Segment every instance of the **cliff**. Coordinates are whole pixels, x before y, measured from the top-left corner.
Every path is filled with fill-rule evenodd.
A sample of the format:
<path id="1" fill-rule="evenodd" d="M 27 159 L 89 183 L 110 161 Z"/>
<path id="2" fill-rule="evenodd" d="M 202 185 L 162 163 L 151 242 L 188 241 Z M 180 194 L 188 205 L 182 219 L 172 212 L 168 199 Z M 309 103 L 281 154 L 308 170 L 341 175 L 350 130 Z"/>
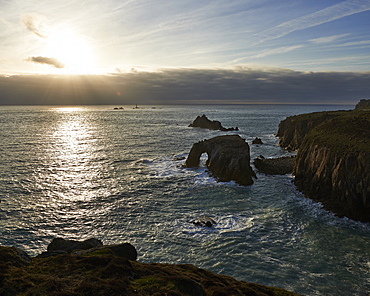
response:
<path id="1" fill-rule="evenodd" d="M 284 120 L 280 122 L 278 130 L 276 136 L 280 138 L 279 145 L 289 150 L 298 150 L 305 136 L 309 131 L 327 120 L 335 118 L 344 115 L 349 111 L 332 111 L 330 112 L 319 112 L 297 115 L 288 117 Z"/>
<path id="2" fill-rule="evenodd" d="M 198 166 L 200 157 L 203 153 L 207 153 L 208 157 L 206 164 L 212 175 L 222 182 L 234 181 L 239 184 L 244 186 L 253 184 L 253 179 L 251 178 L 256 176 L 250 165 L 250 151 L 248 143 L 238 135 L 223 135 L 225 136 L 220 136 L 193 144 L 185 163 L 185 167 L 189 168 Z"/>
<path id="3" fill-rule="evenodd" d="M 297 294 L 284 290 L 236 280 L 228 276 L 215 274 L 206 270 L 187 264 L 169 265 L 171 264 L 141 263 L 114 255 L 111 250 L 102 248 L 93 252 L 83 255 L 64 254 L 45 258 L 28 258 L 19 248 L 0 246 L 0 296 L 29 295 L 80 296 L 85 295 L 123 295 L 127 296 L 134 295 L 170 295 L 174 296 L 189 295 L 200 296 L 215 295 L 224 296 L 228 295 L 281 296 L 293 296 Z"/>
<path id="4" fill-rule="evenodd" d="M 370 222 L 370 111 L 353 110 L 349 111 L 323 112 L 299 115 L 288 118 L 279 125 L 280 145 L 292 149 L 298 149 L 297 155 L 293 171 L 295 177 L 294 182 L 299 190 L 303 192 L 306 196 L 322 203 L 326 209 L 331 210 L 339 216 L 346 216 L 355 220 Z"/>

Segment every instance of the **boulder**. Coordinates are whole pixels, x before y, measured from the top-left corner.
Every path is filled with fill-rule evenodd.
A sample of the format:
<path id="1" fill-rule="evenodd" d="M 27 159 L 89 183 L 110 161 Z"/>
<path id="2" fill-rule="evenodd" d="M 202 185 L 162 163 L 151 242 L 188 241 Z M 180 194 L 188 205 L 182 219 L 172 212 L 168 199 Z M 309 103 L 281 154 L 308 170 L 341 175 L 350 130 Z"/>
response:
<path id="1" fill-rule="evenodd" d="M 252 144 L 263 144 L 262 140 L 260 138 L 256 137 L 252 142 Z"/>
<path id="2" fill-rule="evenodd" d="M 72 252 L 73 255 L 85 255 L 94 252 L 96 252 L 112 254 L 118 257 L 122 257 L 132 261 L 136 261 L 137 257 L 137 252 L 135 247 L 129 243 L 123 243 L 119 244 L 109 245 L 99 246 L 91 249 L 85 250 L 77 250 Z"/>
<path id="3" fill-rule="evenodd" d="M 207 153 L 208 157 L 206 164 L 212 175 L 218 179 L 218 181 L 225 182 L 234 181 L 240 185 L 244 185 L 244 186 L 253 184 L 253 179 L 251 178 L 256 176 L 250 165 L 250 151 L 248 143 L 238 135 L 223 135 L 225 136 L 220 136 L 193 144 L 191 150 L 185 163 L 185 167 L 189 168 L 198 166 L 200 158 L 203 153 Z"/>
<path id="4" fill-rule="evenodd" d="M 236 128 L 227 128 L 223 127 L 219 121 L 212 121 L 207 118 L 206 115 L 203 114 L 202 116 L 197 116 L 197 118 L 188 126 L 191 127 L 197 127 L 204 128 L 212 130 L 229 131 L 236 131 L 238 130 L 237 126 Z"/>
<path id="5" fill-rule="evenodd" d="M 210 228 L 217 224 L 217 222 L 215 220 L 208 216 L 202 216 L 190 221 L 190 223 L 195 224 L 193 225 L 204 227 L 208 227 Z"/>
<path id="6" fill-rule="evenodd" d="M 101 241 L 97 239 L 93 238 L 84 241 L 66 240 L 62 238 L 54 238 L 47 248 L 47 252 L 44 252 L 38 255 L 37 258 L 43 258 L 65 254 L 79 255 L 83 255 L 97 251 L 104 253 L 112 254 L 118 257 L 123 257 L 130 260 L 135 261 L 137 258 L 137 252 L 134 246 L 128 243 L 124 243 L 112 245 L 103 245 Z"/>
<path id="7" fill-rule="evenodd" d="M 274 158 L 265 158 L 261 156 L 255 159 L 254 160 L 254 164 L 257 169 L 261 172 L 265 174 L 274 175 L 278 175 L 291 174 L 294 168 L 295 156 L 289 156 Z"/>
<path id="8" fill-rule="evenodd" d="M 63 252 L 70 253 L 75 250 L 85 250 L 93 248 L 99 246 L 103 246 L 102 242 L 100 240 L 93 238 L 84 241 L 66 240 L 62 238 L 54 238 L 50 244 L 48 245 L 47 250 L 49 252 Z"/>

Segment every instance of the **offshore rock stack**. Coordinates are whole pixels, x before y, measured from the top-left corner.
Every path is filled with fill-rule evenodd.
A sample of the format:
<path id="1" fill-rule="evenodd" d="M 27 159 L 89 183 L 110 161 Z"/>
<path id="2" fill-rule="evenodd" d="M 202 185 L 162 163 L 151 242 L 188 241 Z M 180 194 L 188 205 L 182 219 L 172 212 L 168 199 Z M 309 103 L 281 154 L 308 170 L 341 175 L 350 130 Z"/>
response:
<path id="1" fill-rule="evenodd" d="M 215 177 L 221 182 L 225 182 L 234 181 L 240 185 L 244 185 L 244 186 L 253 184 L 253 179 L 251 178 L 256 176 L 250 165 L 250 151 L 248 143 L 238 135 L 226 135 L 220 136 L 211 139 L 198 142 L 193 145 L 184 166 L 189 168 L 198 166 L 200 157 L 203 153 L 207 153 L 208 157 L 206 164 L 211 173 Z"/>

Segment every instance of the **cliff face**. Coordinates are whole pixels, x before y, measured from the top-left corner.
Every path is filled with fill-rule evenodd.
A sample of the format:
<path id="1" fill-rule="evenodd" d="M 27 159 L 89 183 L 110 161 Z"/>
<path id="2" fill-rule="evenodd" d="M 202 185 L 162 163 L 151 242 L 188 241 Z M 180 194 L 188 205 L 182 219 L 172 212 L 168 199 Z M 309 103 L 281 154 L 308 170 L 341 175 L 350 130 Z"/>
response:
<path id="1" fill-rule="evenodd" d="M 320 112 L 291 116 L 280 122 L 277 134 L 276 136 L 280 138 L 279 145 L 289 150 L 298 150 L 306 135 L 309 131 L 322 123 L 330 119 L 337 117 L 346 113 L 346 111 L 333 111 L 331 112 Z"/>
<path id="2" fill-rule="evenodd" d="M 310 121 L 296 119 L 300 127 L 294 127 L 294 122 L 290 121 L 291 126 L 287 129 L 280 132 L 288 136 L 284 139 L 290 139 L 294 143 L 284 142 L 283 146 L 299 148 L 293 172 L 295 176 L 294 182 L 299 190 L 312 199 L 322 202 L 325 207 L 339 215 L 366 222 L 370 222 L 370 112 L 348 111 L 319 117 L 317 113 L 310 116 L 318 118 L 318 122 L 310 124 Z M 306 132 L 303 139 L 299 144 L 295 142 L 298 136 L 287 134 L 301 130 L 305 122 Z"/>

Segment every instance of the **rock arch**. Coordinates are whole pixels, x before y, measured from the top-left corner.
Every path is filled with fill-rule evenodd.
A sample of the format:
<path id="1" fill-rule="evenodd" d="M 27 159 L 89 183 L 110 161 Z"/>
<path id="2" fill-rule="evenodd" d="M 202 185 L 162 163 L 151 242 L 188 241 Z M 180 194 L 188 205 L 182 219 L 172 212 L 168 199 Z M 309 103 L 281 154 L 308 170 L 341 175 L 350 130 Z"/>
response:
<path id="1" fill-rule="evenodd" d="M 207 153 L 208 157 L 206 164 L 212 175 L 222 182 L 234 181 L 241 185 L 249 185 L 253 184 L 253 179 L 251 178 L 256 176 L 250 165 L 250 151 L 248 143 L 238 135 L 225 135 L 223 136 L 219 136 L 208 140 L 204 140 L 194 144 L 185 163 L 185 167 L 195 167 L 199 165 L 200 158 L 203 153 Z"/>

